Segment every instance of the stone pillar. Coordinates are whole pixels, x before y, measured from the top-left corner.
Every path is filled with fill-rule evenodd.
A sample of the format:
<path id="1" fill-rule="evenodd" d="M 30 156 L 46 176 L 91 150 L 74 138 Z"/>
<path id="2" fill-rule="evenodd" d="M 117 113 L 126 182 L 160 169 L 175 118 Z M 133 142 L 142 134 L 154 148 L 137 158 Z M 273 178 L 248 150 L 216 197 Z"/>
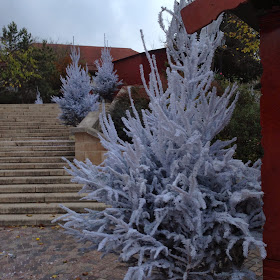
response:
<path id="1" fill-rule="evenodd" d="M 104 159 L 104 156 L 106 152 L 106 149 L 101 145 L 100 140 L 98 137 L 89 134 L 85 132 L 79 132 L 75 133 L 75 158 L 80 161 L 84 161 L 88 158 L 94 165 L 98 165 L 102 163 Z"/>
<path id="2" fill-rule="evenodd" d="M 274 9 L 260 19 L 261 42 L 260 51 L 263 68 L 263 74 L 261 82 L 262 86 L 261 109 L 262 143 L 264 150 L 264 155 L 262 169 L 262 186 L 264 193 L 264 212 L 266 216 L 266 222 L 264 228 L 264 241 L 267 245 L 267 258 L 264 262 L 264 280 L 273 280 L 280 279 L 280 9 Z"/>

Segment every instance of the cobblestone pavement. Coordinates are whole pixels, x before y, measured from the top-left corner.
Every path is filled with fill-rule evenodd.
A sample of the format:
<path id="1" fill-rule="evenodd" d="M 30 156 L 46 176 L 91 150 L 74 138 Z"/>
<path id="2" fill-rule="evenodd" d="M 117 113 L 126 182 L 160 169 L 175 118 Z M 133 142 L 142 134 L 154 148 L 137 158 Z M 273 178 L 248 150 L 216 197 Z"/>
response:
<path id="1" fill-rule="evenodd" d="M 40 280 L 54 279 L 65 280 L 122 280 L 125 274 L 127 269 L 126 265 L 117 261 L 117 257 L 113 255 L 100 259 L 101 255 L 98 251 L 82 250 L 86 246 L 82 243 L 77 243 L 73 237 L 66 235 L 63 229 L 57 226 L 51 227 L 4 227 L 0 228 L 0 280 L 16 280 L 20 279 L 29 280 L 33 279 Z M 247 261 L 246 266 L 256 272 L 258 276 L 262 279 L 262 263 L 259 257 L 256 253 L 251 253 L 250 257 Z"/>

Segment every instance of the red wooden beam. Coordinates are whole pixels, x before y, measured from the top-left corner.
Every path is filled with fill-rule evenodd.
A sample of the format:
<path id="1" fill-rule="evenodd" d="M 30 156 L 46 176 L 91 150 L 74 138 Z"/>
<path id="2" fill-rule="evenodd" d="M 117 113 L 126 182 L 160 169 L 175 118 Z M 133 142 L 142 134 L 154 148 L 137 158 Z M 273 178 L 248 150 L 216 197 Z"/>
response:
<path id="1" fill-rule="evenodd" d="M 249 0 L 196 0 L 184 8 L 181 12 L 182 18 L 186 29 L 189 34 L 193 33 L 205 26 L 209 24 L 219 16 L 223 11 L 230 10 L 237 8 L 241 4 L 246 2 Z"/>
<path id="2" fill-rule="evenodd" d="M 264 154 L 262 168 L 262 186 L 264 193 L 264 212 L 266 216 L 266 222 L 264 228 L 263 238 L 267 246 L 267 258 L 264 262 L 264 280 L 273 280 L 280 279 L 280 189 L 280 166 L 279 162 L 280 156 L 280 94 L 279 96 L 280 82 L 279 76 L 280 54 L 279 50 L 280 42 L 280 10 L 275 10 L 269 12 L 260 18 L 260 35 L 261 43 L 260 48 L 261 60 L 263 67 L 263 73 L 261 81 L 262 86 L 261 107 L 262 144 L 264 150 Z"/>

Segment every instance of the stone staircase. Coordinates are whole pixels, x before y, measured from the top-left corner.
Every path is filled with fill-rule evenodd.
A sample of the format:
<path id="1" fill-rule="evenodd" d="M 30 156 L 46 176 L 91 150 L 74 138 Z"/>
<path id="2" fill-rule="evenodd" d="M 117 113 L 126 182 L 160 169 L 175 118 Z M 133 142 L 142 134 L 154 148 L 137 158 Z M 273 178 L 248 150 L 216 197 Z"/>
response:
<path id="1" fill-rule="evenodd" d="M 104 208 L 104 205 L 100 203 L 87 201 L 78 201 L 82 197 L 76 193 L 81 189 L 81 185 L 70 183 L 71 178 L 64 169 L 65 163 L 61 158 L 62 156 L 70 160 L 74 158 L 75 153 L 74 150 L 75 142 L 69 139 L 69 128 L 60 124 L 57 118 L 59 111 L 57 104 L 0 104 L 0 226 L 9 225 L 50 225 L 51 221 L 64 211 L 58 205 L 62 204 L 76 211 L 84 211 L 84 207 L 98 210 Z"/>

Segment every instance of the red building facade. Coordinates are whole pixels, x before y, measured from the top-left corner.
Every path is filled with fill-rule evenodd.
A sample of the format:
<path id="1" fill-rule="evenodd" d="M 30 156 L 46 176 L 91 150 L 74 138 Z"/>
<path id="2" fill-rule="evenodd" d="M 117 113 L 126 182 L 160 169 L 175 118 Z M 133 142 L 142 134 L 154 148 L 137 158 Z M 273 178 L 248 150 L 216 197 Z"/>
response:
<path id="1" fill-rule="evenodd" d="M 148 81 L 150 72 L 150 66 L 147 58 L 145 52 L 137 54 L 125 58 L 114 61 L 114 68 L 119 76 L 120 80 L 123 80 L 123 85 L 143 85 L 141 78 L 140 70 L 140 66 L 142 63 L 146 81 Z M 167 63 L 166 48 L 161 48 L 163 49 L 158 49 L 149 51 L 150 55 L 155 55 L 158 69 L 160 75 L 163 83 L 166 82 L 166 71 Z"/>

